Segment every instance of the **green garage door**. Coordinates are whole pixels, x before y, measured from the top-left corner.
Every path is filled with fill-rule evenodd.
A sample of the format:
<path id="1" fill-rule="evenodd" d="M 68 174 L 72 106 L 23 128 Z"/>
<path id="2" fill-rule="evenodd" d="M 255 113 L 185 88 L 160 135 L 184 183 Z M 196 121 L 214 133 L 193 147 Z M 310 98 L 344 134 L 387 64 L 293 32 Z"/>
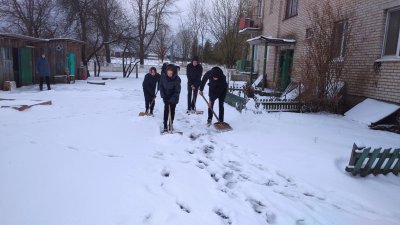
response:
<path id="1" fill-rule="evenodd" d="M 29 85 L 33 84 L 33 76 L 32 57 L 32 49 L 30 48 L 21 48 L 20 51 L 20 73 L 22 84 L 23 85 Z"/>

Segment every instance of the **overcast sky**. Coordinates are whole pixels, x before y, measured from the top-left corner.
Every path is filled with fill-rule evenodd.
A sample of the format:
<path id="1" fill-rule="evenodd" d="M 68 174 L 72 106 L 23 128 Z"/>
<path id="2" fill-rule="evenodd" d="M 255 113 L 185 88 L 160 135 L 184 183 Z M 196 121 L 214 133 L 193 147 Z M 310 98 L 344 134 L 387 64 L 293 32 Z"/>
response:
<path id="1" fill-rule="evenodd" d="M 171 16 L 171 20 L 170 18 L 171 23 L 169 23 L 169 24 L 174 31 L 175 33 L 181 23 L 181 20 L 185 21 L 185 16 L 187 16 L 187 12 L 189 11 L 190 1 L 188 0 L 177 0 L 176 4 L 175 5 L 176 11 L 179 12 Z"/>

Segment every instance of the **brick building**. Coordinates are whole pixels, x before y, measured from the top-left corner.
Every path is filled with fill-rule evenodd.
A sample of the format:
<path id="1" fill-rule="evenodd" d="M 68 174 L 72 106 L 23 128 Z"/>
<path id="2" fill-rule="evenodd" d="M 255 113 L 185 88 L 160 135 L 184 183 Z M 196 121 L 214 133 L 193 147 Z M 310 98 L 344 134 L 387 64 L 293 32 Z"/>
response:
<path id="1" fill-rule="evenodd" d="M 346 96 L 346 101 L 350 107 L 367 97 L 396 103 L 400 103 L 400 0 L 340 0 L 341 6 L 351 13 L 348 19 L 343 21 L 337 21 L 342 28 L 343 33 L 350 23 L 352 35 L 352 43 L 356 47 L 348 59 L 344 76 Z M 300 65 L 306 48 L 306 40 L 313 32 L 309 29 L 310 19 L 309 14 L 312 7 L 318 6 L 322 2 L 317 0 L 255 0 L 262 11 L 262 24 L 257 27 L 244 27 L 241 32 L 257 38 L 258 36 L 259 41 L 249 41 L 254 47 L 255 52 L 253 62 L 255 74 L 264 74 L 267 86 L 282 89 L 291 81 L 299 82 L 301 77 Z M 269 44 L 269 41 L 261 41 L 260 37 L 269 38 L 276 40 L 293 40 L 296 44 L 280 45 Z M 339 48 L 346 48 L 346 40 L 339 40 Z M 338 4 L 339 0 L 332 0 L 333 5 Z M 264 52 L 266 42 L 268 46 L 267 54 Z M 250 55 L 248 60 L 252 61 Z"/>

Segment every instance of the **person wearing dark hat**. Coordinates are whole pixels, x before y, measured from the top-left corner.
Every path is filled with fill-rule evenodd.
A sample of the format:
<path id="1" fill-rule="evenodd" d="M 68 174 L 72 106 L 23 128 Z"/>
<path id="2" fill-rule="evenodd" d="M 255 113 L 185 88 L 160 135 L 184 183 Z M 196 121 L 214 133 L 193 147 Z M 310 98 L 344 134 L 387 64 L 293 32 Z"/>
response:
<path id="1" fill-rule="evenodd" d="M 198 91 L 198 89 L 201 83 L 201 78 L 203 71 L 202 65 L 199 62 L 199 58 L 196 56 L 194 56 L 191 63 L 187 65 L 187 77 L 188 81 L 187 85 L 188 95 L 188 104 L 187 113 L 189 113 L 196 110 L 196 103 Z"/>
<path id="2" fill-rule="evenodd" d="M 208 116 L 207 123 L 210 127 L 211 123 L 213 114 L 212 110 L 215 102 L 218 98 L 219 106 L 219 118 L 220 122 L 224 122 L 224 102 L 228 88 L 228 83 L 227 85 L 226 77 L 223 73 L 222 69 L 218 67 L 213 67 L 210 71 L 206 72 L 201 81 L 200 90 L 199 94 L 203 97 L 203 91 L 206 83 L 209 81 L 208 86 L 209 84 L 209 95 Z"/>
<path id="3" fill-rule="evenodd" d="M 168 120 L 170 112 L 171 114 L 171 119 L 170 123 L 173 124 L 174 119 L 175 115 L 175 108 L 179 101 L 179 97 L 181 89 L 181 80 L 177 74 L 175 65 L 169 64 L 166 68 L 165 75 L 162 75 L 161 77 L 159 90 L 164 103 L 164 132 L 168 132 Z M 172 127 L 170 125 L 169 130 L 172 131 Z"/>
<path id="4" fill-rule="evenodd" d="M 148 74 L 146 74 L 142 85 L 145 98 L 145 103 L 146 113 L 149 112 L 149 115 L 153 115 L 154 105 L 155 107 L 156 91 L 160 88 L 158 88 L 160 80 L 160 74 L 158 74 L 156 69 L 155 67 L 151 67 Z"/>
<path id="5" fill-rule="evenodd" d="M 41 92 L 43 90 L 43 86 L 44 78 L 46 81 L 48 91 L 49 90 L 51 90 L 50 85 L 50 70 L 49 63 L 47 60 L 44 52 L 41 52 L 41 57 L 37 60 L 36 65 L 36 73 L 39 77 L 39 87 Z"/>

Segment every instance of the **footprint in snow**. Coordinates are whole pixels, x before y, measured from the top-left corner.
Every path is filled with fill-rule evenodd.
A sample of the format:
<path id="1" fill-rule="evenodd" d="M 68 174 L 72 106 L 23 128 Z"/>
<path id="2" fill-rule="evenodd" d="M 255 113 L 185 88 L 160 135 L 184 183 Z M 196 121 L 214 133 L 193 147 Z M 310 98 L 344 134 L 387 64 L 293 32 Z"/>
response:
<path id="1" fill-rule="evenodd" d="M 169 177 L 170 176 L 170 172 L 168 170 L 164 169 L 163 169 L 161 173 L 162 176 L 165 177 Z"/>
<path id="2" fill-rule="evenodd" d="M 295 221 L 296 223 L 296 225 L 305 225 L 306 223 L 305 219 L 299 219 Z"/>
<path id="3" fill-rule="evenodd" d="M 153 158 L 160 159 L 160 160 L 164 160 L 164 153 L 160 152 L 156 152 L 155 154 L 154 152 Z"/>
<path id="4" fill-rule="evenodd" d="M 202 136 L 204 136 L 204 134 L 199 134 L 191 133 L 190 136 L 189 136 L 192 141 L 194 141 L 201 137 Z"/>
<path id="5" fill-rule="evenodd" d="M 186 213 L 190 213 L 191 212 L 190 207 L 189 207 L 185 204 L 177 202 L 176 204 L 177 204 L 182 211 Z"/>
<path id="6" fill-rule="evenodd" d="M 202 160 L 198 159 L 197 162 L 198 160 L 197 167 L 199 167 L 201 169 L 205 169 L 208 165 L 208 163 L 207 163 Z"/>
<path id="7" fill-rule="evenodd" d="M 241 168 L 241 164 L 239 162 L 233 161 L 229 161 L 228 164 L 224 165 L 227 167 L 237 172 L 240 172 L 241 171 L 240 166 Z"/>
<path id="8" fill-rule="evenodd" d="M 190 150 L 187 149 L 185 150 L 188 154 L 193 155 L 195 152 L 195 150 Z"/>
<path id="9" fill-rule="evenodd" d="M 208 155 L 214 152 L 214 146 L 210 145 L 205 145 L 203 148 L 203 152 L 207 155 Z"/>
<path id="10" fill-rule="evenodd" d="M 271 224 L 275 223 L 276 219 L 276 214 L 275 214 L 272 212 L 267 211 L 265 214 L 265 218 L 267 223 L 270 224 Z"/>
<path id="11" fill-rule="evenodd" d="M 72 146 L 68 146 L 68 149 L 76 151 L 81 151 L 77 148 Z"/>
<path id="12" fill-rule="evenodd" d="M 227 216 L 227 214 L 223 212 L 223 210 L 221 209 L 217 209 L 214 211 L 216 215 L 217 215 L 223 220 L 225 224 L 227 224 L 231 225 L 232 223 L 232 222 L 229 216 Z"/>
<path id="13" fill-rule="evenodd" d="M 234 176 L 233 172 L 226 172 L 223 174 L 223 178 L 226 180 L 232 180 L 232 179 Z"/>
<path id="14" fill-rule="evenodd" d="M 261 201 L 253 199 L 248 199 L 247 201 L 249 202 L 252 208 L 257 214 L 261 214 L 262 213 L 264 208 L 265 208 L 265 206 Z"/>
<path id="15" fill-rule="evenodd" d="M 216 173 L 211 173 L 210 175 L 212 179 L 216 182 L 218 182 L 220 178 L 218 176 Z"/>
<path id="16" fill-rule="evenodd" d="M 122 156 L 110 154 L 105 154 L 104 156 L 111 158 L 121 158 Z"/>

